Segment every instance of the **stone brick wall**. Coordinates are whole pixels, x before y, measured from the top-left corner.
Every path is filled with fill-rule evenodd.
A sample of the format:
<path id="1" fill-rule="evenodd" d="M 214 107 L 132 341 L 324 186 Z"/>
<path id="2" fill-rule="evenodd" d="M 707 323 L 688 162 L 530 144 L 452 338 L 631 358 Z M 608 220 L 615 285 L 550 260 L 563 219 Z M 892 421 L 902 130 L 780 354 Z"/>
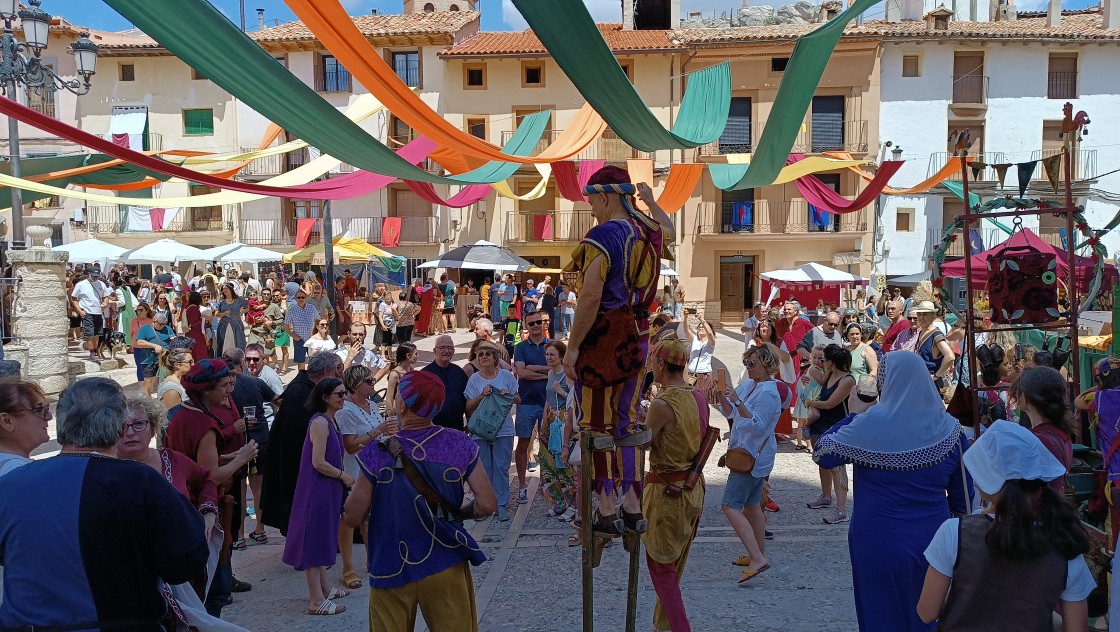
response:
<path id="1" fill-rule="evenodd" d="M 67 301 L 64 276 L 69 254 L 40 248 L 10 251 L 8 255 L 13 267 L 13 273 L 19 280 L 12 309 L 13 334 L 16 342 L 5 350 L 15 359 L 21 360 L 23 378 L 37 383 L 52 401 L 69 383 L 69 371 L 67 351 L 68 320 L 67 315 Z"/>

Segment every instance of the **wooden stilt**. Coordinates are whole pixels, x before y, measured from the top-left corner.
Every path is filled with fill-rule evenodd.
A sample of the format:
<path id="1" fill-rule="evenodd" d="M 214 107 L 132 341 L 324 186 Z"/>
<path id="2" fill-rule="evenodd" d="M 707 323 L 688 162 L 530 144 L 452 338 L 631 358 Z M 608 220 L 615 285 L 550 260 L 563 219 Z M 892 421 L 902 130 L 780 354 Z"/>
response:
<path id="1" fill-rule="evenodd" d="M 580 517 L 582 521 L 582 568 L 583 632 L 594 632 L 594 597 L 593 568 L 600 564 L 603 546 L 597 546 L 592 535 L 593 512 L 592 505 L 593 484 L 592 479 L 593 460 L 591 456 L 592 437 L 588 432 L 581 432 L 579 438 L 582 463 L 580 477 Z"/>
<path id="2" fill-rule="evenodd" d="M 641 536 L 639 532 L 626 532 L 624 539 L 624 545 L 629 554 L 628 584 L 627 591 L 626 623 L 625 632 L 636 632 L 637 603 L 638 599 L 638 586 L 641 552 Z M 640 482 L 644 479 L 646 455 L 645 449 L 638 449 L 637 475 Z"/>

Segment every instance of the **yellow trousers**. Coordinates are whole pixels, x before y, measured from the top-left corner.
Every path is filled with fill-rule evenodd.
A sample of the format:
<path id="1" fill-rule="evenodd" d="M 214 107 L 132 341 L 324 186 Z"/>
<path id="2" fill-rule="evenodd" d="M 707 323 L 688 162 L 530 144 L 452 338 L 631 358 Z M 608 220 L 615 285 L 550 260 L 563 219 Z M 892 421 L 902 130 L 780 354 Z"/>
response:
<path id="1" fill-rule="evenodd" d="M 478 621 L 473 580 L 469 563 L 464 561 L 441 572 L 418 581 L 396 588 L 371 588 L 369 603 L 369 632 L 414 632 L 418 607 L 428 628 L 432 632 L 478 632 Z"/>

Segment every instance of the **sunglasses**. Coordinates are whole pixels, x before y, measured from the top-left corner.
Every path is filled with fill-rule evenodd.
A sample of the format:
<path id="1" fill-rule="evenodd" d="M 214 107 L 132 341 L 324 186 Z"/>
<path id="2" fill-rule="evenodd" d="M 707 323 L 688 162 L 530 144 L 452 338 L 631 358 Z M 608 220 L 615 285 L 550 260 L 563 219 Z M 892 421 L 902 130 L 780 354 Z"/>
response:
<path id="1" fill-rule="evenodd" d="M 493 357 L 493 353 L 489 351 L 482 351 L 476 353 L 476 358 L 489 357 Z"/>
<path id="2" fill-rule="evenodd" d="M 344 391 L 336 391 L 331 393 L 332 396 L 337 396 L 342 398 L 346 398 L 349 394 L 347 391 L 343 390 Z"/>
<path id="3" fill-rule="evenodd" d="M 246 357 L 245 360 L 247 363 L 254 364 L 258 363 L 262 361 L 262 358 L 258 357 Z"/>
<path id="4" fill-rule="evenodd" d="M 139 433 L 145 431 L 150 425 L 150 421 L 145 418 L 143 419 L 134 419 L 126 421 L 124 425 L 125 430 L 130 429 L 135 433 Z"/>
<path id="5" fill-rule="evenodd" d="M 15 409 L 18 411 L 28 411 L 32 413 L 36 416 L 46 421 L 50 415 L 50 409 L 49 404 L 43 403 L 32 406 Z"/>
<path id="6" fill-rule="evenodd" d="M 319 323 L 317 326 L 320 328 L 325 328 L 329 326 L 328 323 Z"/>
<path id="7" fill-rule="evenodd" d="M 538 326 L 543 324 L 543 321 L 540 320 L 526 323 L 528 327 Z"/>

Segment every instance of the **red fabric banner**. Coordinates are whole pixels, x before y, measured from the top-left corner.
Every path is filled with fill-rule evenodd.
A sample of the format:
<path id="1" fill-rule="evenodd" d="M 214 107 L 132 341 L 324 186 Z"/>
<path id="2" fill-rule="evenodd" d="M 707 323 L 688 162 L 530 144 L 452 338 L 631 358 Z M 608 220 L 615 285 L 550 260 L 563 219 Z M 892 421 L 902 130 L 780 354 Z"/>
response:
<path id="1" fill-rule="evenodd" d="M 539 241 L 549 241 L 553 239 L 554 233 L 553 215 L 549 214 L 542 215 L 533 215 L 534 225 L 533 230 L 535 239 Z"/>
<path id="2" fill-rule="evenodd" d="M 252 194 L 288 198 L 306 198 L 324 200 L 348 199 L 370 193 L 396 180 L 396 178 L 364 171 L 358 171 L 335 178 L 292 187 L 274 187 L 227 179 L 182 167 L 150 155 L 121 147 L 108 140 L 73 127 L 6 98 L 0 98 L 0 112 L 13 118 L 60 137 L 147 169 L 200 184 Z M 436 142 L 421 136 L 396 152 L 412 164 L 417 164 L 436 148 Z"/>
<path id="3" fill-rule="evenodd" d="M 149 210 L 152 228 L 152 231 L 158 231 L 163 230 L 166 209 L 162 208 L 150 208 Z"/>
<path id="4" fill-rule="evenodd" d="M 901 167 L 905 161 L 883 161 L 874 177 L 853 201 L 846 199 L 817 177 L 813 175 L 804 176 L 794 181 L 801 196 L 812 206 L 824 211 L 841 214 L 853 212 L 868 206 L 883 192 L 891 178 Z M 791 154 L 787 160 L 787 165 L 792 164 L 804 159 L 804 154 Z"/>
<path id="5" fill-rule="evenodd" d="M 406 180 L 405 183 L 408 188 L 425 200 L 433 204 L 446 206 L 452 208 L 462 208 L 478 202 L 487 196 L 492 188 L 489 184 L 468 185 L 461 188 L 457 194 L 445 200 L 440 197 L 436 192 L 433 184 Z"/>
<path id="6" fill-rule="evenodd" d="M 583 160 L 578 162 L 578 173 L 576 163 L 569 161 L 563 161 L 551 164 L 558 192 L 566 199 L 574 202 L 586 202 L 587 198 L 583 194 L 583 189 L 593 174 L 604 166 L 605 160 Z"/>
<path id="7" fill-rule="evenodd" d="M 385 217 L 382 222 L 381 245 L 389 248 L 398 246 L 400 241 L 402 225 L 402 218 L 398 217 Z"/>
<path id="8" fill-rule="evenodd" d="M 319 218 L 299 218 L 297 221 L 297 231 L 295 248 L 300 249 L 305 247 L 309 244 L 310 237 Z"/>
<path id="9" fill-rule="evenodd" d="M 125 133 L 119 134 L 114 133 L 111 140 L 114 145 L 127 149 L 131 149 L 130 144 L 129 134 Z"/>

